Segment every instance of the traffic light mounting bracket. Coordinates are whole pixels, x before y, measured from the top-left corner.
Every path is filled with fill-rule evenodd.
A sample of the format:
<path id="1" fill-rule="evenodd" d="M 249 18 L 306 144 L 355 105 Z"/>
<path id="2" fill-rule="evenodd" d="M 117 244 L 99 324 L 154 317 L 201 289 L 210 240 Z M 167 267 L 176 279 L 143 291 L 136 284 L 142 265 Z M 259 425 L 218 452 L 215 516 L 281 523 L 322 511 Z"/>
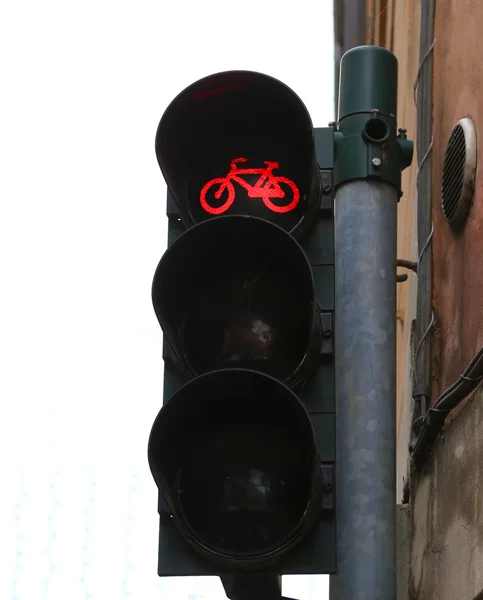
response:
<path id="1" fill-rule="evenodd" d="M 327 358 L 333 356 L 333 316 L 332 312 L 324 312 L 320 311 L 319 315 L 321 323 L 322 340 L 321 344 L 320 353 L 321 358 Z"/>
<path id="2" fill-rule="evenodd" d="M 327 212 L 331 213 L 333 210 L 333 202 L 334 196 L 333 192 L 332 169 L 320 169 L 321 187 L 319 206 L 319 211 L 322 215 L 327 213 Z"/>

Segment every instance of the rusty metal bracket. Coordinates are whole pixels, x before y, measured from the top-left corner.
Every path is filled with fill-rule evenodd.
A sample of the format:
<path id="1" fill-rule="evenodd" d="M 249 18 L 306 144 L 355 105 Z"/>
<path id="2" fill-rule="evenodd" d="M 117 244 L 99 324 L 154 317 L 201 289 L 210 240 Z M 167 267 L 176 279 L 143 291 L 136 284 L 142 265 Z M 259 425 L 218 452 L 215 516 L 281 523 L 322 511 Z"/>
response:
<path id="1" fill-rule="evenodd" d="M 400 267 L 408 269 L 412 271 L 417 274 L 417 271 L 418 263 L 416 262 L 404 259 L 397 259 L 397 267 Z M 397 282 L 403 282 L 407 280 L 409 275 L 405 274 L 398 274 L 397 277 Z"/>

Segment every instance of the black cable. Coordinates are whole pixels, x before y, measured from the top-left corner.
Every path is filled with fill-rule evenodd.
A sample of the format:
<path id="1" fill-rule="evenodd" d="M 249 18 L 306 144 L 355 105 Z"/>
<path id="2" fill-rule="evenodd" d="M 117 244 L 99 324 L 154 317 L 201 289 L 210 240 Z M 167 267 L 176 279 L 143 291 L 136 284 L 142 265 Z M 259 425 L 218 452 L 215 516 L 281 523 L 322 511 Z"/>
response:
<path id="1" fill-rule="evenodd" d="M 418 436 L 416 440 L 410 449 L 412 460 L 416 467 L 420 467 L 427 457 L 429 451 L 444 425 L 445 420 L 448 414 L 457 406 L 471 393 L 476 389 L 483 380 L 483 347 L 482 347 L 456 382 L 441 395 L 433 407 L 428 410 L 425 415 L 418 419 L 418 424 L 421 427 Z"/>

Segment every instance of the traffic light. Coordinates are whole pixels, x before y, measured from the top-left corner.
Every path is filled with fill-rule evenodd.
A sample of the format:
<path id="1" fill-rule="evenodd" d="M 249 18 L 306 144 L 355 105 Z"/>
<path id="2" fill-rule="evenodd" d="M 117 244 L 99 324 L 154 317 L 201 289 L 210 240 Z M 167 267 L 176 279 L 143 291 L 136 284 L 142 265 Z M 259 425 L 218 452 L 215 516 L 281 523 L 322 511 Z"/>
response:
<path id="1" fill-rule="evenodd" d="M 164 402 L 152 428 L 148 448 L 149 464 L 158 489 L 160 521 L 158 575 L 220 575 L 227 590 L 227 578 L 242 573 L 275 574 L 331 573 L 336 570 L 334 496 L 335 434 L 333 349 L 334 296 L 333 207 L 332 177 L 334 136 L 333 128 L 315 129 L 305 106 L 292 90 L 272 77 L 248 71 L 231 71 L 206 77 L 186 88 L 171 103 L 161 118 L 156 137 L 156 155 L 168 187 L 168 247 L 155 272 L 152 291 L 154 309 L 164 334 L 163 356 L 165 363 Z"/>
<path id="2" fill-rule="evenodd" d="M 181 92 L 163 113 L 156 137 L 156 155 L 167 184 L 168 247 L 156 270 L 152 290 L 154 309 L 164 334 L 164 402 L 152 428 L 148 446 L 148 461 L 158 489 L 159 534 L 158 575 L 219 575 L 230 600 L 279 600 L 281 574 L 337 573 L 338 592 L 345 598 L 395 598 L 395 517 L 396 263 L 397 204 L 401 194 L 401 172 L 411 163 L 413 146 L 404 129 L 397 129 L 397 59 L 381 47 L 365 46 L 347 51 L 341 62 L 338 123 L 326 128 L 314 128 L 304 104 L 288 86 L 259 72 L 232 71 L 203 78 Z"/>

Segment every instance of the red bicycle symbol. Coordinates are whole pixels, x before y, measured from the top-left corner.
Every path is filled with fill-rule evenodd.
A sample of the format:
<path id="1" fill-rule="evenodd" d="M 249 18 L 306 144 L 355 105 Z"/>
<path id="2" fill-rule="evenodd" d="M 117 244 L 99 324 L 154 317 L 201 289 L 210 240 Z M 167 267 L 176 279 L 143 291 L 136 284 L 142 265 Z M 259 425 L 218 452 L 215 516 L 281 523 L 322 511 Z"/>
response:
<path id="1" fill-rule="evenodd" d="M 300 195 L 297 187 L 293 181 L 285 177 L 272 175 L 272 170 L 279 168 L 279 162 L 265 161 L 266 168 L 250 169 L 237 168 L 237 163 L 246 162 L 247 158 L 236 158 L 231 161 L 231 168 L 226 177 L 214 178 L 205 184 L 200 193 L 200 203 L 205 211 L 214 215 L 222 214 L 232 205 L 235 199 L 235 188 L 232 182 L 236 182 L 246 189 L 250 198 L 261 198 L 266 206 L 272 211 L 278 213 L 285 213 L 294 209 L 298 204 Z M 220 206 L 214 207 L 210 205 L 206 199 L 208 191 L 215 185 L 219 186 L 213 195 L 217 201 L 226 194 L 226 199 Z M 253 186 L 239 176 L 242 175 L 261 175 Z M 275 198 L 281 199 L 286 197 L 291 200 L 285 205 L 274 204 L 270 199 Z M 282 186 L 286 187 L 287 195 Z"/>

